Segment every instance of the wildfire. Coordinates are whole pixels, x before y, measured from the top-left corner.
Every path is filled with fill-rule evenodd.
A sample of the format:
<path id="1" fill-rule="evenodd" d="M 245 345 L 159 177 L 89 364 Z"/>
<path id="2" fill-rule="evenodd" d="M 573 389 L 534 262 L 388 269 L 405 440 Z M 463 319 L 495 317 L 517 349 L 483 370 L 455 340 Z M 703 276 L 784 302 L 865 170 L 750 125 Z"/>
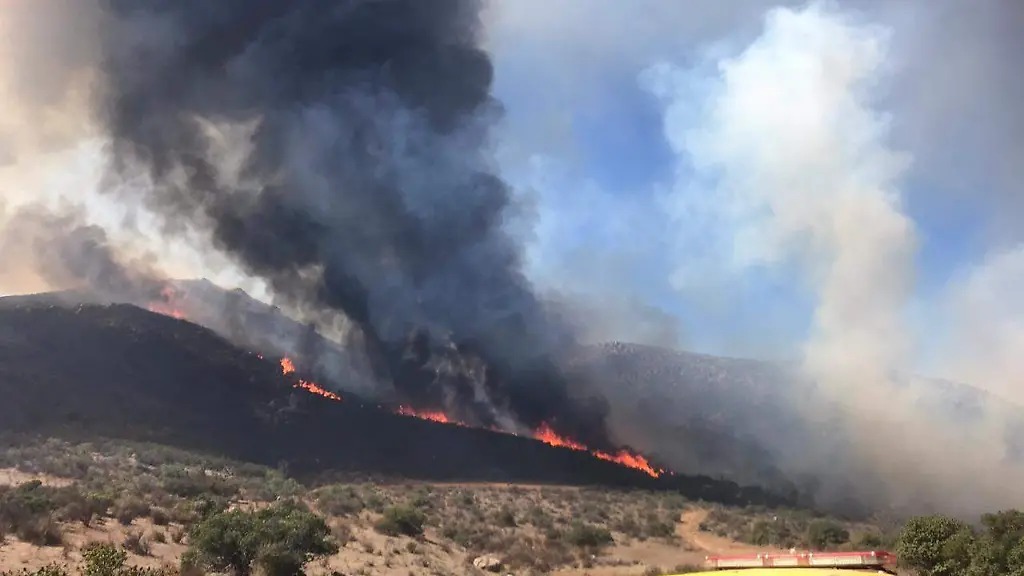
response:
<path id="1" fill-rule="evenodd" d="M 550 445 L 588 452 L 600 459 L 616 463 L 620 465 L 642 471 L 655 478 L 660 477 L 664 470 L 654 468 L 647 459 L 640 455 L 631 453 L 625 449 L 613 454 L 601 451 L 595 451 L 591 450 L 581 443 L 559 435 L 547 423 L 543 423 L 533 432 L 533 438 Z"/>
<path id="2" fill-rule="evenodd" d="M 321 387 L 315 383 L 305 380 L 299 379 L 292 387 L 305 390 L 313 394 L 318 395 L 336 401 L 343 401 L 342 397 Z M 287 375 L 295 373 L 296 369 L 292 360 L 286 357 L 280 360 L 282 375 Z"/>
<path id="3" fill-rule="evenodd" d="M 149 311 L 178 319 L 185 319 L 185 315 L 183 311 L 178 308 L 174 304 L 178 297 L 177 291 L 171 286 L 167 285 L 162 288 L 160 292 L 161 300 L 152 302 L 147 307 Z"/>
<path id="4" fill-rule="evenodd" d="M 280 364 L 282 369 L 282 373 L 285 375 L 293 373 L 296 371 L 294 364 L 291 359 L 285 357 L 280 360 Z"/>
<path id="5" fill-rule="evenodd" d="M 342 401 L 342 397 L 332 392 L 325 390 L 314 383 L 303 380 L 299 380 L 294 386 L 296 388 L 300 388 L 317 395 L 336 401 Z"/>
<path id="6" fill-rule="evenodd" d="M 397 409 L 396 413 L 405 416 L 412 417 L 435 422 L 460 426 L 465 426 L 465 424 L 453 420 L 441 411 L 429 410 L 418 411 L 411 407 L 402 405 Z"/>
<path id="7" fill-rule="evenodd" d="M 557 434 L 553 430 L 547 423 L 543 423 L 533 432 L 533 438 L 540 441 L 553 446 L 563 447 L 581 451 L 587 451 L 586 446 Z"/>
<path id="8" fill-rule="evenodd" d="M 548 423 L 543 423 L 531 434 L 534 439 L 555 447 L 562 447 L 578 451 L 587 452 L 597 458 L 641 471 L 656 479 L 666 471 L 653 467 L 648 460 L 639 454 L 635 454 L 623 449 L 614 454 L 606 452 L 592 450 L 581 443 L 557 434 Z M 460 426 L 468 426 L 463 423 L 450 419 L 444 412 L 428 410 L 418 410 L 404 405 L 397 408 L 396 413 L 401 415 L 435 422 Z M 508 434 L 508 432 L 492 428 L 492 431 Z"/>
<path id="9" fill-rule="evenodd" d="M 654 468 L 647 459 L 638 454 L 633 454 L 625 450 L 622 450 L 614 455 L 599 451 L 593 452 L 594 456 L 600 459 L 616 463 L 628 467 L 642 471 L 655 478 L 659 477 L 666 471 Z"/>

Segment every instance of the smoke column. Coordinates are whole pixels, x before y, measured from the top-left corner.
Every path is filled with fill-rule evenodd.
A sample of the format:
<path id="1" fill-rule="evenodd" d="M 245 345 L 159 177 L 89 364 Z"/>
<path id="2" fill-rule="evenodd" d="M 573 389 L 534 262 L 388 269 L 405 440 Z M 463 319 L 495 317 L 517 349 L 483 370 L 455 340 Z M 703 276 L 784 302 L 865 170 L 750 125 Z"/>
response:
<path id="1" fill-rule="evenodd" d="M 645 77 L 654 92 L 667 100 L 666 135 L 678 154 L 693 165 L 699 185 L 686 182 L 672 194 L 672 207 L 680 219 L 700 214 L 709 228 L 689 229 L 682 245 L 703 232 L 717 239 L 731 269 L 765 266 L 796 272 L 814 296 L 813 320 L 802 353 L 802 374 L 816 385 L 818 394 L 803 399 L 801 407 L 809 422 L 825 437 L 838 429 L 846 433 L 843 447 L 820 441 L 814 450 L 788 454 L 787 465 L 816 472 L 826 479 L 826 504 L 848 498 L 910 510 L 938 509 L 967 514 L 999 506 L 1022 495 L 1021 489 L 1005 481 L 1020 470 L 1005 460 L 995 432 L 985 426 L 953 429 L 937 418 L 920 418 L 920 391 L 897 374 L 910 366 L 915 343 L 906 316 L 911 302 L 916 236 L 914 224 L 903 212 L 900 183 L 909 160 L 889 146 L 889 118 L 877 108 L 876 94 L 887 75 L 888 32 L 825 3 L 814 3 L 800 10 L 778 9 L 767 12 L 763 33 L 737 55 L 716 61 L 714 78 L 704 83 L 705 106 L 695 127 L 687 125 L 687 97 L 696 93 L 692 73 L 667 66 L 654 67 Z M 682 284 L 690 281 L 692 271 L 682 267 L 675 278 Z"/>
<path id="2" fill-rule="evenodd" d="M 248 273 L 268 280 L 278 298 L 307 309 L 340 310 L 358 325 L 379 376 L 421 402 L 463 411 L 459 416 L 493 426 L 506 414 L 530 427 L 545 421 L 594 445 L 605 445 L 601 410 L 579 415 L 570 406 L 552 355 L 571 341 L 569 332 L 547 317 L 520 270 L 520 248 L 506 227 L 515 214 L 509 191 L 488 164 L 488 128 L 500 111 L 490 94 L 493 66 L 478 44 L 480 2 L 473 0 L 325 0 L 296 3 L 262 0 L 108 1 L 103 36 L 98 108 L 100 123 L 115 144 L 115 177 L 143 173 L 151 183 L 124 191 L 161 216 L 165 233 L 204 230 L 217 248 L 233 256 Z"/>

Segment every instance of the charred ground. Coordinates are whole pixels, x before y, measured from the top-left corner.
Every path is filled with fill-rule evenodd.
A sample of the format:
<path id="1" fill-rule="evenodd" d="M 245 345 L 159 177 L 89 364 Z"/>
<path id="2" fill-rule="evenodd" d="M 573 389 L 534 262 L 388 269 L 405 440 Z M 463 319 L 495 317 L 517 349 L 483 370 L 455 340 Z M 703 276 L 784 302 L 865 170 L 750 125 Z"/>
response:
<path id="1" fill-rule="evenodd" d="M 300 477 L 351 473 L 434 480 L 596 484 L 682 490 L 689 497 L 733 503 L 782 501 L 760 490 L 703 477 L 676 476 L 656 480 L 587 455 L 504 434 L 445 425 L 394 415 L 349 394 L 340 404 L 293 388 L 274 361 L 240 349 L 207 328 L 128 305 L 58 305 L 37 299 L 0 300 L 0 426 L 7 432 L 76 438 L 103 437 L 161 443 L 273 466 L 283 465 Z"/>

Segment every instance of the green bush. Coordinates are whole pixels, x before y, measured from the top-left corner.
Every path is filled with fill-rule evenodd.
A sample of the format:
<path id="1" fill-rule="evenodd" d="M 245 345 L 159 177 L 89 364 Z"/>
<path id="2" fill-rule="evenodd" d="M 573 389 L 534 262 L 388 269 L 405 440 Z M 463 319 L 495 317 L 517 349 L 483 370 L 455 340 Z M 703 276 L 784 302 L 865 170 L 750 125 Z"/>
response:
<path id="1" fill-rule="evenodd" d="M 137 518 L 148 516 L 150 513 L 150 505 L 140 499 L 133 497 L 126 497 L 114 503 L 113 513 L 115 518 L 123 525 L 129 525 Z"/>
<path id="2" fill-rule="evenodd" d="M 565 534 L 565 538 L 568 543 L 579 548 L 599 548 L 607 545 L 613 543 L 613 538 L 610 532 L 606 528 L 575 522 Z"/>
<path id="3" fill-rule="evenodd" d="M 84 568 L 84 576 L 118 576 L 122 574 L 127 557 L 127 553 L 122 549 L 106 544 L 95 544 L 83 550 Z"/>
<path id="4" fill-rule="evenodd" d="M 126 533 L 123 544 L 125 549 L 139 555 L 144 556 L 150 555 L 151 551 L 148 540 L 145 539 L 141 531 L 130 530 Z"/>
<path id="5" fill-rule="evenodd" d="M 304 565 L 315 558 L 333 554 L 339 549 L 330 539 L 330 531 L 324 520 L 300 505 L 288 501 L 254 512 L 235 510 L 213 514 L 194 526 L 190 533 L 189 547 L 182 561 L 183 568 L 202 567 L 218 571 L 230 571 L 238 576 L 248 576 L 256 564 L 266 576 L 293 576 L 301 573 Z"/>
<path id="6" fill-rule="evenodd" d="M 60 526 L 54 519 L 48 516 L 40 516 L 26 521 L 18 525 L 14 531 L 18 538 L 26 542 L 41 546 L 60 546 L 63 542 L 63 534 Z"/>
<path id="7" fill-rule="evenodd" d="M 52 563 L 35 570 L 22 569 L 16 572 L 10 571 L 0 572 L 0 576 L 69 576 L 66 568 L 55 563 Z"/>
<path id="8" fill-rule="evenodd" d="M 807 543 L 809 547 L 815 550 L 822 550 L 831 549 L 848 542 L 850 536 L 848 531 L 836 522 L 829 520 L 818 519 L 809 523 L 807 529 Z"/>
<path id="9" fill-rule="evenodd" d="M 979 532 L 960 520 L 941 516 L 925 516 L 913 518 L 906 523 L 897 540 L 897 551 L 902 565 L 915 571 L 921 576 L 958 576 L 962 574 L 973 576 L 1005 575 L 1024 576 L 1024 513 L 1014 510 L 983 515 L 980 522 L 984 530 Z"/>
<path id="10" fill-rule="evenodd" d="M 401 506 L 396 506 L 385 509 L 382 518 L 375 523 L 374 527 L 377 532 L 390 536 L 403 536 L 418 537 L 422 535 L 425 518 L 422 512 L 414 508 Z"/>
<path id="11" fill-rule="evenodd" d="M 332 516 L 350 516 L 358 514 L 366 508 L 366 504 L 356 491 L 351 486 L 330 486 L 317 491 L 315 495 L 315 501 L 319 509 Z"/>
<path id="12" fill-rule="evenodd" d="M 513 528 L 517 526 L 517 522 L 514 514 L 508 507 L 503 507 L 497 512 L 496 521 L 497 525 L 504 527 Z"/>
<path id="13" fill-rule="evenodd" d="M 938 516 L 925 516 L 913 518 L 906 523 L 897 542 L 897 553 L 903 565 L 916 571 L 922 576 L 944 576 L 964 573 L 970 560 L 968 556 L 962 548 L 966 540 L 973 539 L 973 533 L 968 525 L 959 520 Z"/>

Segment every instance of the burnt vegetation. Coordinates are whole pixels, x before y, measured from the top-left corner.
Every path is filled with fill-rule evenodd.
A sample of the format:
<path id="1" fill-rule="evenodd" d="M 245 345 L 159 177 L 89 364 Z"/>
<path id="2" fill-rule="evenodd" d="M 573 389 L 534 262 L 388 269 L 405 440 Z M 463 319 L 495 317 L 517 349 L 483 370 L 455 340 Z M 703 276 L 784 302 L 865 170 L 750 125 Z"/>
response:
<path id="1" fill-rule="evenodd" d="M 737 504 L 780 504 L 786 501 L 765 491 L 705 477 L 678 475 L 656 479 L 581 452 L 551 447 L 526 438 L 396 416 L 345 392 L 343 403 L 327 400 L 291 387 L 274 361 L 240 349 L 206 328 L 127 305 L 81 305 L 72 307 L 0 301 L 0 392 L 6 400 L 0 407 L 0 428 L 6 432 L 50 435 L 73 440 L 103 438 L 153 442 L 264 465 L 282 467 L 299 478 L 361 474 L 431 480 L 525 482 L 604 485 L 681 491 L 690 498 Z M 216 494 L 215 482 L 203 490 Z"/>

